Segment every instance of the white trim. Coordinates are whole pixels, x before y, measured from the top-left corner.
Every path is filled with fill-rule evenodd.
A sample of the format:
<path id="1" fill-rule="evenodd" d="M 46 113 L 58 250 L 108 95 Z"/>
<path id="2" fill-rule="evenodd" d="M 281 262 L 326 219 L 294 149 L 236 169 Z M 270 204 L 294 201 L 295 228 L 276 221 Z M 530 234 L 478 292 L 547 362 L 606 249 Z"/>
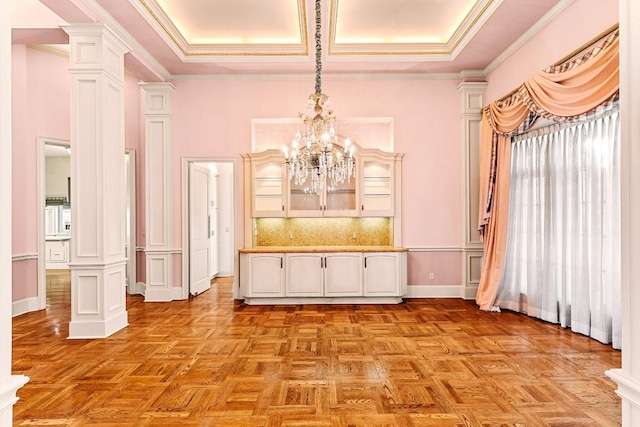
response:
<path id="1" fill-rule="evenodd" d="M 137 235 L 136 222 L 137 224 L 136 197 L 136 188 L 137 184 L 136 173 L 136 150 L 125 148 L 125 156 L 127 156 L 129 168 L 125 172 L 127 175 L 127 181 L 128 185 L 127 192 L 128 199 L 127 203 L 129 208 L 129 216 L 127 219 L 129 222 L 129 239 L 126 243 L 128 248 L 127 259 L 128 292 L 131 294 L 136 294 L 137 286 L 136 287 L 137 271 L 137 264 L 135 246 Z"/>
<path id="2" fill-rule="evenodd" d="M 248 305 L 288 305 L 311 304 L 397 304 L 402 302 L 402 297 L 396 297 L 272 297 L 244 297 L 244 303 Z"/>
<path id="3" fill-rule="evenodd" d="M 31 297 L 20 300 L 12 302 L 12 315 L 13 317 L 21 315 L 27 313 L 44 309 L 39 307 L 39 302 L 38 297 Z"/>
<path id="4" fill-rule="evenodd" d="M 13 407 L 18 399 L 16 395 L 17 390 L 30 380 L 25 375 L 12 375 L 12 324 L 10 315 L 12 296 L 12 203 L 12 102 L 12 76 L 11 14 L 6 12 L 11 10 L 12 0 L 0 0 L 0 8 L 3 12 L 0 16 L 0 200 L 6 201 L 0 207 L 0 265 L 0 426 L 11 426 L 13 422 Z"/>
<path id="5" fill-rule="evenodd" d="M 150 288 L 144 285 L 144 290 L 145 302 L 170 302 L 176 300 L 180 300 L 184 299 L 183 294 L 182 287 L 172 287 L 161 289 L 156 289 Z"/>
<path id="6" fill-rule="evenodd" d="M 462 298 L 466 300 L 475 300 L 478 289 L 478 284 L 474 284 L 471 286 L 466 286 L 464 289 L 464 294 Z"/>
<path id="7" fill-rule="evenodd" d="M 184 251 L 180 248 L 166 249 L 148 249 L 145 247 L 137 247 L 135 248 L 136 252 L 140 252 L 148 254 L 180 254 Z"/>
<path id="8" fill-rule="evenodd" d="M 561 0 L 514 42 L 492 61 L 484 70 L 485 77 L 493 71 L 515 52 L 516 52 L 536 34 L 573 2 L 573 0 Z"/>
<path id="9" fill-rule="evenodd" d="M 407 292 L 404 298 L 462 298 L 464 293 L 464 287 L 461 285 L 407 285 Z"/>
<path id="10" fill-rule="evenodd" d="M 36 253 L 33 253 L 29 254 L 24 254 L 14 255 L 12 256 L 12 260 L 13 262 L 29 260 L 38 259 L 38 254 Z"/>

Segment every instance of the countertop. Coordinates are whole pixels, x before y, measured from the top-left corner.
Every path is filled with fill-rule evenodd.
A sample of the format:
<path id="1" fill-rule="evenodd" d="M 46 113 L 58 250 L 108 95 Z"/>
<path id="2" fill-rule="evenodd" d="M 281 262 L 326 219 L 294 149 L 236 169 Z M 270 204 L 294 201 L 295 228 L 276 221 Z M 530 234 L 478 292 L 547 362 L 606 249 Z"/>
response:
<path id="1" fill-rule="evenodd" d="M 293 252 L 300 253 L 315 253 L 338 252 L 404 252 L 409 249 L 402 247 L 380 246 L 258 246 L 260 247 L 246 248 L 240 248 L 238 253 L 289 253 Z"/>
<path id="2" fill-rule="evenodd" d="M 56 241 L 69 240 L 71 239 L 71 235 L 69 234 L 57 234 L 55 235 L 46 235 L 45 238 L 46 241 Z"/>

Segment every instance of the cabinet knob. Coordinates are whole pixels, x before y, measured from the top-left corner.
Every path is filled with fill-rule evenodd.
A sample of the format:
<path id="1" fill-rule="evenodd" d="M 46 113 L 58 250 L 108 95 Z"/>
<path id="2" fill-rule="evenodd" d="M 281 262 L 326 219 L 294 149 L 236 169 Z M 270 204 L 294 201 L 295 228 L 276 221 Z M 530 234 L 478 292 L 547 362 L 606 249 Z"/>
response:
<path id="1" fill-rule="evenodd" d="M 361 208 L 361 210 L 364 211 L 364 206 L 362 203 Z"/>

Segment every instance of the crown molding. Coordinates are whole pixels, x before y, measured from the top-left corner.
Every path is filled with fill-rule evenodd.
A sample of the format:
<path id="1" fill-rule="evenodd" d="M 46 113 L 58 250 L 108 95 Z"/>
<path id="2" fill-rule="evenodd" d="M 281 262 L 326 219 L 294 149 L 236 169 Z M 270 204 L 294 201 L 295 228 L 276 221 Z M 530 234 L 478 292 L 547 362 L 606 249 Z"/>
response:
<path id="1" fill-rule="evenodd" d="M 485 76 L 492 72 L 514 53 L 520 49 L 525 44 L 536 34 L 563 11 L 567 7 L 575 0 L 562 0 L 544 15 L 520 37 L 492 61 L 484 70 Z"/>

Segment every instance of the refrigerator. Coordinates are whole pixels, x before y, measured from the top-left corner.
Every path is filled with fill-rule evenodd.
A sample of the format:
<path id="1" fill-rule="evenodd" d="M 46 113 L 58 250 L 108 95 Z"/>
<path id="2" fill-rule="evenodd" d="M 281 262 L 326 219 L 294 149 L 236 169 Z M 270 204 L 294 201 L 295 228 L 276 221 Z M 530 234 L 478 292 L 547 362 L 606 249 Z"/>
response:
<path id="1" fill-rule="evenodd" d="M 71 208 L 67 205 L 56 205 L 54 206 L 45 206 L 45 235 L 71 235 Z"/>

